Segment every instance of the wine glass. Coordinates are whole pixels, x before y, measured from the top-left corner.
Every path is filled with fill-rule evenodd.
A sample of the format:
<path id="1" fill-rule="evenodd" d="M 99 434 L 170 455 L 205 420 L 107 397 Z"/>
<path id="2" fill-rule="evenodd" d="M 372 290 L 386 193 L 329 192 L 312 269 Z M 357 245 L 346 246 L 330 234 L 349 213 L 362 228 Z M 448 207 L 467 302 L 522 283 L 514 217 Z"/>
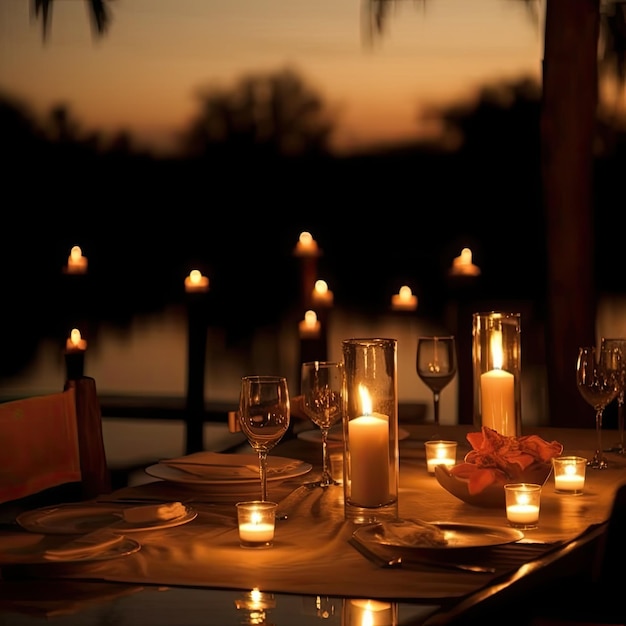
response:
<path id="1" fill-rule="evenodd" d="M 457 368 L 457 361 L 455 340 L 454 336 L 419 336 L 417 345 L 416 368 L 418 376 L 433 392 L 435 426 L 439 426 L 439 401 L 441 391 L 449 384 L 456 374 Z"/>
<path id="2" fill-rule="evenodd" d="M 261 501 L 267 501 L 267 454 L 282 438 L 288 429 L 290 422 L 290 403 L 288 387 L 286 378 L 278 376 L 251 375 L 242 377 L 239 407 L 239 420 L 250 445 L 258 453 L 261 488 Z"/>
<path id="3" fill-rule="evenodd" d="M 341 403 L 344 371 L 342 362 L 320 361 L 310 361 L 302 363 L 301 370 L 301 392 L 303 400 L 303 411 L 312 422 L 320 428 L 322 441 L 322 475 L 320 480 L 311 484 L 317 486 L 326 487 L 337 483 L 332 477 L 329 466 L 327 449 L 329 429 L 342 417 L 342 408 Z"/>
<path id="4" fill-rule="evenodd" d="M 621 358 L 621 364 L 619 382 L 620 386 L 617 397 L 618 436 L 619 439 L 617 444 L 607 451 L 615 452 L 622 455 L 626 454 L 626 450 L 624 444 L 624 401 L 626 381 L 626 338 L 602 338 L 601 340 L 601 347 L 604 349 L 618 350 Z"/>
<path id="5" fill-rule="evenodd" d="M 619 392 L 619 380 L 621 365 L 621 357 L 617 351 L 597 349 L 593 346 L 584 346 L 579 348 L 576 371 L 576 378 L 578 390 L 582 396 L 595 410 L 597 444 L 594 456 L 588 462 L 588 466 L 594 469 L 605 469 L 609 466 L 603 452 L 602 441 L 602 422 L 604 410 L 611 401 L 616 398 Z"/>

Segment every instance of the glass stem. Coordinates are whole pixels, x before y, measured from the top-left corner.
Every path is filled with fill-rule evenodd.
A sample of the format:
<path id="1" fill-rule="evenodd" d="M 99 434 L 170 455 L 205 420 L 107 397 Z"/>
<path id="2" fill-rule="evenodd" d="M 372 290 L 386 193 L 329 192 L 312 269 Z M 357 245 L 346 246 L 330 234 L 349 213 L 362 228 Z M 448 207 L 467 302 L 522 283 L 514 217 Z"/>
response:
<path id="1" fill-rule="evenodd" d="M 321 486 L 328 486 L 334 482 L 332 478 L 329 470 L 328 461 L 328 429 L 322 428 L 321 427 L 322 448 L 322 475 L 320 483 Z"/>
<path id="2" fill-rule="evenodd" d="M 439 427 L 439 401 L 440 395 L 437 391 L 433 393 L 434 403 L 434 420 L 435 426 Z"/>
<path id="3" fill-rule="evenodd" d="M 267 501 L 267 451 L 259 451 L 259 467 L 261 487 L 261 501 Z"/>
<path id="4" fill-rule="evenodd" d="M 602 426 L 603 410 L 601 409 L 596 411 L 596 433 L 597 439 L 595 457 L 596 463 L 599 464 L 601 463 L 603 457 L 602 446 Z"/>
<path id="5" fill-rule="evenodd" d="M 619 448 L 618 452 L 622 454 L 625 452 L 624 447 L 624 396 L 625 395 L 621 394 L 618 400 L 618 426 L 619 444 Z"/>

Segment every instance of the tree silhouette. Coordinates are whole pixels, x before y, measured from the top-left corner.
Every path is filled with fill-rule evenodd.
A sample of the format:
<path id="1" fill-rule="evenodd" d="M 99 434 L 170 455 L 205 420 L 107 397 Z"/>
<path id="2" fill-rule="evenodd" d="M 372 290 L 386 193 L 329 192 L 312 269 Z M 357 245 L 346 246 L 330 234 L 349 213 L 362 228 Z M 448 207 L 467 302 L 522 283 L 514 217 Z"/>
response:
<path id="1" fill-rule="evenodd" d="M 246 75 L 230 90 L 206 88 L 199 91 L 200 111 L 182 134 L 181 143 L 184 154 L 191 157 L 230 156 L 239 158 L 243 156 L 284 157 L 323 155 L 328 153 L 328 144 L 333 128 L 330 116 L 321 97 L 304 82 L 294 70 L 287 68 L 274 73 Z"/>

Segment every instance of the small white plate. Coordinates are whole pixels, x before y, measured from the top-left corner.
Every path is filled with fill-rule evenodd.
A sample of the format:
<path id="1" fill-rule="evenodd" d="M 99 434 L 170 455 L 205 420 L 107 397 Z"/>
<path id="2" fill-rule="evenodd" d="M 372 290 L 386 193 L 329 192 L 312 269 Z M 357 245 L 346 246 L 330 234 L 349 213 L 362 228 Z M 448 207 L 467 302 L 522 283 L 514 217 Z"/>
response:
<path id="1" fill-rule="evenodd" d="M 232 466 L 233 474 L 229 477 L 227 473 L 228 467 L 219 466 L 217 472 L 211 475 L 211 464 L 201 464 L 181 465 L 177 467 L 163 463 L 158 463 L 145 468 L 144 472 L 153 477 L 172 482 L 201 485 L 253 485 L 260 484 L 259 476 L 251 474 L 250 478 L 241 476 L 240 467 L 258 463 L 258 456 L 254 454 L 240 454 L 240 466 Z M 285 480 L 305 474 L 312 469 L 312 465 L 299 460 L 268 455 L 267 459 L 268 465 L 267 478 L 268 482 Z"/>
<path id="2" fill-rule="evenodd" d="M 89 505 L 77 504 L 69 504 L 43 508 L 25 512 L 18 516 L 16 521 L 25 529 L 31 532 L 50 534 L 82 534 L 106 527 L 125 533 L 168 528 L 184 524 L 192 520 L 197 516 L 197 512 L 190 507 L 186 507 L 186 513 L 179 517 L 167 520 L 156 520 L 150 523 L 132 524 L 122 520 L 122 508 L 97 504 Z"/>

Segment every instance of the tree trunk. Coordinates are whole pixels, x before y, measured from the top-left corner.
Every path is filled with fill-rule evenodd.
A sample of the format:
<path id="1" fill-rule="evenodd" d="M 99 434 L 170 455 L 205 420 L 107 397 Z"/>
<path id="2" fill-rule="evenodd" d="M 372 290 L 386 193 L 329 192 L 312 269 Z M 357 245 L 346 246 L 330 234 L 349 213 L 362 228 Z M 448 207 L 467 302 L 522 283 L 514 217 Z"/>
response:
<path id="1" fill-rule="evenodd" d="M 555 426 L 594 426 L 593 410 L 579 395 L 575 382 L 575 367 L 579 346 L 595 344 L 596 297 L 594 271 L 593 197 L 593 145 L 598 95 L 598 78 L 597 57 L 600 15 L 599 0 L 547 0 L 543 73 L 542 134 L 542 173 L 547 242 L 547 301 L 548 305 L 546 343 L 548 381 L 549 423 Z"/>

